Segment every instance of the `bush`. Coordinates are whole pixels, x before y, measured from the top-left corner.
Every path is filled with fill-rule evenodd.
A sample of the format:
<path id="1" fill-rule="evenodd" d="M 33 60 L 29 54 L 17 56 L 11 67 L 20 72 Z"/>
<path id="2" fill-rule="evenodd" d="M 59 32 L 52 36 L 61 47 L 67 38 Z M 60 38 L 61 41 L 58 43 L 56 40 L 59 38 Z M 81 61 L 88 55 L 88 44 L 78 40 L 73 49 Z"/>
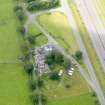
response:
<path id="1" fill-rule="evenodd" d="M 46 105 L 47 101 L 47 97 L 45 95 L 41 95 L 42 101 L 43 104 Z"/>
<path id="2" fill-rule="evenodd" d="M 27 39 L 28 40 L 30 44 L 35 44 L 35 36 L 28 36 Z"/>
<path id="3" fill-rule="evenodd" d="M 46 56 L 46 61 L 45 61 L 48 65 L 55 64 L 60 64 L 61 65 L 63 61 L 63 56 L 60 52 L 56 51 L 53 51 L 47 55 Z"/>
<path id="4" fill-rule="evenodd" d="M 81 60 L 83 57 L 83 55 L 81 51 L 77 51 L 75 54 L 75 58 L 78 60 Z"/>
<path id="5" fill-rule="evenodd" d="M 32 74 L 34 68 L 33 64 L 29 63 L 27 64 L 26 65 L 25 63 L 24 68 L 29 75 Z"/>
<path id="6" fill-rule="evenodd" d="M 43 79 L 42 81 L 39 77 L 38 82 L 38 87 L 41 88 L 44 84 Z"/>
<path id="7" fill-rule="evenodd" d="M 96 93 L 94 92 L 92 92 L 92 96 L 95 97 L 96 97 Z"/>
<path id="8" fill-rule="evenodd" d="M 62 66 L 66 69 L 70 68 L 71 64 L 69 59 L 65 58 L 60 52 L 56 51 L 52 51 L 52 52 L 47 55 L 46 55 L 45 59 L 45 63 L 46 63 L 51 67 L 55 64 L 61 65 Z"/>
<path id="9" fill-rule="evenodd" d="M 30 97 L 31 100 L 33 101 L 34 105 L 38 104 L 39 95 L 37 94 L 32 94 Z"/>
<path id="10" fill-rule="evenodd" d="M 36 89 L 36 81 L 32 80 L 30 82 L 30 88 L 32 91 Z"/>
<path id="11" fill-rule="evenodd" d="M 41 10 L 45 9 L 54 8 L 52 7 L 57 7 L 59 4 L 59 0 L 54 0 L 50 1 L 52 0 L 47 1 L 35 0 L 37 1 L 33 0 L 27 0 L 28 5 L 27 8 L 29 11 Z"/>
<path id="12" fill-rule="evenodd" d="M 60 78 L 60 77 L 57 72 L 52 72 L 50 75 L 50 79 L 53 80 L 59 80 Z"/>
<path id="13" fill-rule="evenodd" d="M 67 88 L 67 89 L 71 87 L 68 83 L 65 87 Z"/>
<path id="14" fill-rule="evenodd" d="M 15 12 L 17 17 L 20 22 L 24 22 L 24 21 L 26 18 L 26 16 L 22 7 L 21 6 L 17 6 L 14 8 L 14 12 Z"/>

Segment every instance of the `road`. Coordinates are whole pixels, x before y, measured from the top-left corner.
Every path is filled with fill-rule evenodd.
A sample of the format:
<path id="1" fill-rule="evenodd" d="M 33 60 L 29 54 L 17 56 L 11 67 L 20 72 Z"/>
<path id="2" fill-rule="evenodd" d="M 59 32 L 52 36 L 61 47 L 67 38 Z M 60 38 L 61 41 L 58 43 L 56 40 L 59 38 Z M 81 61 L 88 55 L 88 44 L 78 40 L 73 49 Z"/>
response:
<path id="1" fill-rule="evenodd" d="M 90 76 L 92 80 L 96 86 L 97 87 L 96 92 L 101 104 L 104 105 L 105 105 L 105 100 L 103 92 L 98 81 L 96 76 L 94 72 L 94 70 L 89 59 L 87 52 L 82 40 L 78 29 L 75 21 L 71 10 L 70 10 L 67 0 L 61 0 L 62 3 L 62 7 L 65 14 L 68 18 L 68 20 L 72 28 L 72 30 L 76 38 L 81 51 L 83 52 L 84 56 L 84 61 L 87 66 L 88 67 Z"/>
<path id="2" fill-rule="evenodd" d="M 97 94 L 98 97 L 101 104 L 104 105 L 105 105 L 105 101 L 104 96 L 99 84 L 94 72 L 93 67 L 92 67 L 86 51 L 81 39 L 79 34 L 78 27 L 77 29 L 76 24 L 74 20 L 73 19 L 72 14 L 70 10 L 66 0 L 62 0 L 62 8 L 58 9 L 58 11 L 60 11 L 64 12 L 67 16 L 70 23 L 70 24 L 72 23 L 72 27 L 73 31 L 76 36 L 76 38 L 80 46 L 81 50 L 82 52 L 83 50 L 84 56 L 84 60 L 88 67 L 90 71 L 91 79 L 90 78 L 85 71 L 81 66 L 80 64 L 79 66 L 78 62 L 76 62 L 74 58 L 65 52 L 64 49 L 59 46 L 59 45 L 51 36 L 47 31 L 43 29 L 44 28 L 40 26 L 39 23 L 38 24 L 35 20 L 35 17 L 41 14 L 45 14 L 44 13 L 57 11 L 56 9 L 48 11 L 42 11 L 38 13 L 34 14 L 31 14 L 27 13 L 29 18 L 25 26 L 27 30 L 28 23 L 29 24 L 34 22 L 32 21 L 35 21 L 35 25 L 39 28 L 41 32 L 45 34 L 48 39 L 50 43 L 52 43 L 56 44 L 57 47 L 60 51 L 62 53 L 71 60 L 78 64 L 78 68 L 79 68 L 80 72 L 86 80 Z M 92 78 L 92 82 L 91 80 Z M 72 22 L 71 21 L 72 19 Z"/>
<path id="3" fill-rule="evenodd" d="M 105 37 L 104 39 L 105 35 L 105 30 L 101 21 L 100 20 L 100 19 L 95 9 L 94 8 L 94 7 L 91 1 L 90 0 L 86 1 L 88 0 L 81 0 L 77 1 L 79 0 L 74 0 L 76 5 L 77 5 L 77 6 L 82 18 L 83 18 L 84 23 L 86 27 L 92 41 L 94 47 L 96 51 L 102 65 L 104 71 L 105 73 Z"/>

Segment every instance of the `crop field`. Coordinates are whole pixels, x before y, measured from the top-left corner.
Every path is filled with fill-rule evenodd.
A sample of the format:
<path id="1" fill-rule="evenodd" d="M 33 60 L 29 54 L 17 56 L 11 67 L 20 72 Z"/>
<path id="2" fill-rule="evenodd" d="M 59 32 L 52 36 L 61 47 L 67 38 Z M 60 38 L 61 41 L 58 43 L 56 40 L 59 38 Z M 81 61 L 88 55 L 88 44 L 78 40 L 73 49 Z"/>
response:
<path id="1" fill-rule="evenodd" d="M 25 73 L 23 69 L 21 64 L 19 62 L 18 58 L 21 53 L 20 48 L 20 46 L 22 42 L 21 36 L 17 34 L 16 30 L 18 26 L 18 22 L 14 19 L 16 19 L 14 13 L 13 14 L 13 9 L 15 5 L 16 2 L 12 0 L 0 0 L 0 35 L 0 98 L 0 105 L 32 105 L 30 100 L 29 97 L 29 91 L 30 91 L 28 87 L 28 77 Z"/>

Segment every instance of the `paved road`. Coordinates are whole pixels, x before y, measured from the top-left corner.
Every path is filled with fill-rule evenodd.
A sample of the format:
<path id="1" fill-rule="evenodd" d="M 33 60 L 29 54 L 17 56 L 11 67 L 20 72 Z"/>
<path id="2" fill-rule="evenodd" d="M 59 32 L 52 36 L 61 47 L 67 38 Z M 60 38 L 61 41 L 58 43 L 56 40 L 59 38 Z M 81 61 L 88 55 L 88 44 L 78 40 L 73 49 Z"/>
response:
<path id="1" fill-rule="evenodd" d="M 105 73 L 105 45 L 104 47 L 105 43 L 105 38 L 102 37 L 105 36 L 105 31 L 98 15 L 96 11 L 93 7 L 92 2 L 90 0 L 86 1 L 88 0 L 81 0 L 77 1 L 79 0 L 74 0 L 82 17 L 88 31 L 91 39 L 93 43 L 93 45 L 96 50 L 98 56 L 102 65 L 104 71 Z"/>
<path id="2" fill-rule="evenodd" d="M 102 89 L 101 88 L 96 76 L 94 72 L 94 70 L 89 59 L 87 52 L 83 43 L 81 39 L 80 34 L 75 21 L 73 17 L 73 15 L 71 11 L 67 2 L 67 0 L 61 0 L 62 2 L 63 10 L 66 15 L 68 18 L 70 24 L 72 28 L 74 34 L 76 38 L 81 51 L 83 52 L 84 56 L 84 61 L 87 66 L 89 70 L 89 74 L 90 74 L 92 80 L 96 86 L 97 87 L 96 92 L 100 101 L 101 104 L 104 105 L 105 105 L 105 100 Z"/>

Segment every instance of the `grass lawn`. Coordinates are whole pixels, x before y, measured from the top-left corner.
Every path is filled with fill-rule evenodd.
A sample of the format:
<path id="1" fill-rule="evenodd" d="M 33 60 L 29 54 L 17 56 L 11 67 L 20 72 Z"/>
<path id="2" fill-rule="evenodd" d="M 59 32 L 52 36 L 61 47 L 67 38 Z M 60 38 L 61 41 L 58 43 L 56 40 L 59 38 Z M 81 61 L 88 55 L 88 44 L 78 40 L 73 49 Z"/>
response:
<path id="1" fill-rule="evenodd" d="M 47 76 L 43 77 L 44 83 L 44 88 L 42 89 L 43 93 L 45 93 L 48 97 L 50 100 L 55 99 L 63 98 L 67 96 L 71 96 L 83 94 L 88 93 L 90 88 L 89 88 L 87 83 L 86 82 L 82 77 L 79 72 L 79 71 L 76 70 L 71 78 L 70 76 L 69 76 L 65 73 L 63 73 L 62 77 L 61 75 L 61 80 L 59 81 L 53 81 L 49 79 L 49 76 Z M 70 89 L 69 87 L 67 90 L 66 85 L 70 85 Z"/>
<path id="2" fill-rule="evenodd" d="M 48 40 L 47 40 L 46 36 L 43 35 L 40 31 L 34 24 L 30 24 L 29 27 L 28 34 L 34 36 L 36 36 L 35 42 L 35 46 L 39 47 L 40 46 L 46 44 L 47 44 Z M 39 36 L 39 34 L 40 34 L 40 35 Z"/>
<path id="3" fill-rule="evenodd" d="M 31 100 L 29 98 L 30 92 L 28 86 L 29 85 L 28 82 L 28 77 L 25 73 L 22 67 L 20 66 L 22 65 L 16 64 L 0 64 L 0 82 L 1 80 L 0 85 L 0 105 L 32 105 Z"/>
<path id="4" fill-rule="evenodd" d="M 0 0 L 0 35 L 0 105 L 32 105 L 30 100 L 29 98 L 29 94 L 30 92 L 28 88 L 28 78 L 26 74 L 25 74 L 23 69 L 19 63 L 18 59 L 17 59 L 20 54 L 21 54 L 20 47 L 20 46 L 22 42 L 21 36 L 17 34 L 16 29 L 18 25 L 18 23 L 15 16 L 13 12 L 13 8 L 15 5 L 16 1 L 12 0 Z"/>
<path id="5" fill-rule="evenodd" d="M 49 102 L 49 105 L 95 105 L 95 101 L 96 99 L 95 98 L 91 98 L 90 95 L 91 94 L 82 94 L 84 95 L 76 96 L 72 96 L 71 98 L 71 96 L 63 98 L 56 100 L 52 100 L 54 101 Z"/>
<path id="6" fill-rule="evenodd" d="M 38 17 L 38 20 L 43 27 L 47 30 L 48 30 L 48 32 L 52 34 L 52 35 L 59 43 L 59 44 L 72 54 L 79 49 L 78 46 L 77 42 L 76 44 L 76 39 L 75 39 L 68 23 L 66 16 L 64 14 L 57 12 L 51 14 L 50 13 L 42 15 Z"/>
<path id="7" fill-rule="evenodd" d="M 78 11 L 77 10 L 76 6 L 75 5 L 72 0 L 68 0 L 68 2 L 70 6 L 70 8 L 71 8 L 75 19 L 77 23 L 78 29 L 79 27 L 80 34 L 85 46 L 89 56 L 91 62 L 93 66 L 98 79 L 99 79 L 101 85 L 105 93 L 105 74 L 103 72 L 99 59 L 96 53 L 94 48 L 93 47 L 91 40 L 87 31 L 84 24 L 83 25 L 83 21 L 80 16 Z"/>
<path id="8" fill-rule="evenodd" d="M 53 81 L 48 78 L 50 77 L 43 77 L 44 83 L 44 88 L 42 88 L 42 93 L 46 95 L 48 98 L 48 104 L 51 105 L 73 105 L 71 104 L 76 105 L 95 105 L 94 103 L 94 99 L 95 98 L 91 97 L 91 90 L 86 83 L 86 82 L 79 73 L 78 70 L 75 70 L 75 71 L 72 77 L 71 77 L 64 73 L 61 78 L 61 80 L 57 81 Z M 70 87 L 71 88 L 66 88 L 66 85 L 69 85 Z M 89 91 L 90 89 L 90 93 Z"/>
<path id="9" fill-rule="evenodd" d="M 16 22 L 15 17 L 13 13 L 13 8 L 14 4 L 12 0 L 0 0 L 0 15 L 1 13 L 0 18 L 0 62 L 11 61 L 16 61 L 16 58 L 19 53 L 20 55 L 19 48 L 19 44 L 21 44 L 21 40 L 20 37 L 16 32 L 16 28 L 17 20 Z M 14 53 L 16 54 L 13 54 Z"/>

